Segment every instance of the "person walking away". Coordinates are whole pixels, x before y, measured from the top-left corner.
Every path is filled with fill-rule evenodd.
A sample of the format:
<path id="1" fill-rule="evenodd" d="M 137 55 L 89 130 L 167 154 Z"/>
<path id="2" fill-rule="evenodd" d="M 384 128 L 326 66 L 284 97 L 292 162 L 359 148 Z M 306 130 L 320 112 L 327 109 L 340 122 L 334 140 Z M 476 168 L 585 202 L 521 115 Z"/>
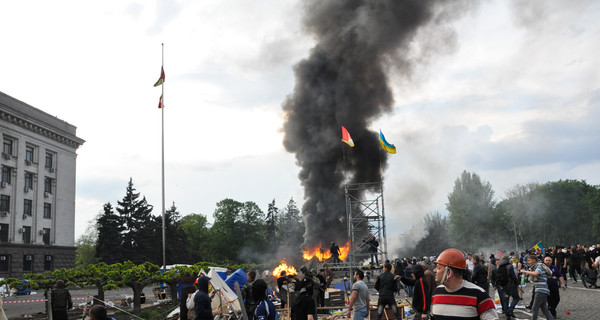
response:
<path id="1" fill-rule="evenodd" d="M 281 308 L 284 309 L 287 303 L 288 287 L 288 283 L 286 271 L 284 270 L 285 271 L 281 271 L 280 276 L 277 280 L 278 292 L 278 296 L 281 302 Z"/>
<path id="2" fill-rule="evenodd" d="M 552 272 L 552 276 L 548 277 L 547 282 L 549 289 L 550 293 L 547 300 L 548 302 L 548 308 L 551 314 L 556 318 L 556 308 L 560 301 L 560 297 L 559 286 L 566 290 L 565 282 L 563 277 L 558 266 L 552 264 L 553 260 L 551 257 L 545 257 L 544 262 L 550 269 Z"/>
<path id="3" fill-rule="evenodd" d="M 210 292 L 208 291 L 210 278 L 206 276 L 203 276 L 198 278 L 197 286 L 198 290 L 194 296 L 195 316 L 195 320 L 213 320 L 215 315 L 221 314 L 221 310 L 219 309 L 212 310 L 211 303 L 211 299 L 208 294 Z"/>
<path id="4" fill-rule="evenodd" d="M 383 312 L 385 311 L 385 306 L 389 305 L 396 317 L 396 319 L 402 319 L 398 309 L 394 296 L 397 291 L 397 282 L 394 278 L 394 276 L 391 272 L 392 267 L 390 263 L 384 263 L 384 272 L 380 274 L 375 283 L 375 288 L 379 293 L 377 315 L 377 320 L 381 320 Z"/>
<path id="5" fill-rule="evenodd" d="M 180 315 L 179 320 L 188 320 L 188 313 L 189 311 L 187 307 L 187 300 L 188 296 L 194 293 L 196 289 L 194 287 L 194 283 L 197 277 L 191 277 L 188 273 L 180 282 Z"/>
<path id="6" fill-rule="evenodd" d="M 411 259 L 408 259 L 406 268 L 404 268 L 404 277 L 409 278 L 411 278 L 413 274 L 413 270 L 414 266 Z M 406 287 L 405 289 L 408 297 L 413 297 L 413 295 L 414 287 L 410 285 L 406 285 Z"/>
<path id="7" fill-rule="evenodd" d="M 256 279 L 256 271 L 252 270 L 247 273 L 247 283 L 243 287 L 241 291 L 243 300 L 245 307 L 246 312 L 248 319 L 252 318 L 256 304 L 252 294 L 252 288 L 253 284 Z"/>
<path id="8" fill-rule="evenodd" d="M 596 282 L 597 280 L 597 271 L 593 268 L 591 268 L 589 263 L 587 261 L 581 275 L 583 286 L 587 288 L 597 288 Z"/>
<path id="9" fill-rule="evenodd" d="M 56 289 L 52 290 L 51 294 L 52 314 L 53 320 L 67 320 L 68 318 L 67 310 L 71 309 L 73 307 L 70 292 L 65 288 L 65 284 L 63 280 L 56 280 Z"/>
<path id="10" fill-rule="evenodd" d="M 256 306 L 251 318 L 248 319 L 261 320 L 276 320 L 277 316 L 276 309 L 274 305 L 267 297 L 267 284 L 264 279 L 255 280 L 252 286 L 252 295 L 253 299 L 256 303 Z"/>
<path id="11" fill-rule="evenodd" d="M 495 280 L 499 296 L 501 301 L 503 313 L 505 314 L 507 319 L 516 318 L 514 314 L 514 310 L 520 299 L 518 291 L 519 281 L 509 256 L 505 255 L 500 259 L 496 273 Z M 512 302 L 509 301 L 512 296 Z"/>
<path id="12" fill-rule="evenodd" d="M 473 283 L 481 287 L 489 296 L 489 285 L 487 276 L 487 272 L 479 256 L 473 256 L 473 257 L 472 261 L 474 266 L 473 271 L 471 278 Z"/>
<path id="13" fill-rule="evenodd" d="M 353 276 L 354 282 L 352 288 L 352 292 L 349 303 L 347 316 L 349 319 L 352 315 L 352 320 L 362 320 L 366 318 L 368 314 L 369 302 L 370 304 L 369 298 L 368 289 L 367 285 L 363 282 L 364 276 L 364 272 L 361 270 L 356 270 Z"/>
<path id="14" fill-rule="evenodd" d="M 578 281 L 577 278 L 578 273 L 581 277 L 582 272 L 581 267 L 581 257 L 578 251 L 575 247 L 572 247 L 568 262 L 569 266 L 569 274 L 572 280 L 576 282 Z"/>
<path id="15" fill-rule="evenodd" d="M 477 319 L 490 320 L 499 319 L 494 302 L 482 288 L 474 284 L 463 279 L 463 273 L 467 268 L 466 261 L 463 254 L 459 249 L 451 248 L 443 251 L 437 258 L 437 265 L 435 269 L 436 278 L 436 282 L 440 284 L 434 291 L 432 298 L 432 302 L 430 311 L 431 319 L 438 320 L 467 319 Z"/>
<path id="16" fill-rule="evenodd" d="M 396 276 L 394 280 L 399 280 L 406 285 L 414 286 L 414 292 L 412 302 L 412 306 L 415 311 L 414 319 L 417 320 L 421 319 L 425 320 L 428 319 L 428 315 L 431 303 L 432 292 L 430 289 L 430 287 L 425 278 L 425 269 L 422 264 L 417 264 L 413 269 L 414 278 L 407 278 L 400 276 Z"/>
<path id="17" fill-rule="evenodd" d="M 311 278 L 306 277 L 301 280 L 300 285 L 301 289 L 299 294 L 292 308 L 292 319 L 297 320 L 317 320 L 317 310 L 315 302 L 312 296 L 314 290 L 313 286 L 314 286 L 313 282 Z"/>
<path id="18" fill-rule="evenodd" d="M 533 283 L 535 294 L 534 300 L 532 306 L 532 319 L 537 320 L 540 307 L 547 320 L 554 320 L 554 319 L 548 308 L 547 299 L 549 294 L 550 294 L 547 282 L 547 277 L 552 275 L 551 271 L 544 263 L 540 263 L 537 256 L 531 253 L 528 258 L 528 263 L 530 267 L 530 270 L 521 269 L 521 273 L 528 275 L 529 281 Z"/>

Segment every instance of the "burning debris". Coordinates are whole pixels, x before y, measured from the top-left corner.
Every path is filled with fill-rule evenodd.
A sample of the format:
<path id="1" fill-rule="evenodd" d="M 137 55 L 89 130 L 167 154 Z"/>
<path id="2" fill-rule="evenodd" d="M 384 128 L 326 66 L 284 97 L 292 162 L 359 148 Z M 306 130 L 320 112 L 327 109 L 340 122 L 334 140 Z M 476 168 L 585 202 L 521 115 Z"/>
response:
<path id="1" fill-rule="evenodd" d="M 283 270 L 284 271 L 286 272 L 286 275 L 297 275 L 297 270 L 292 266 L 288 266 L 286 262 L 284 261 L 282 261 L 279 266 L 276 267 L 273 271 L 273 277 L 278 278 L 281 276 Z"/>
<path id="2" fill-rule="evenodd" d="M 332 258 L 331 254 L 330 249 L 324 248 L 320 245 L 312 248 L 304 248 L 303 253 L 303 259 L 308 261 L 316 257 L 320 262 L 324 262 Z M 345 261 L 347 257 L 350 250 L 350 244 L 348 241 L 344 246 L 340 247 L 340 257 L 339 255 L 340 260 Z"/>

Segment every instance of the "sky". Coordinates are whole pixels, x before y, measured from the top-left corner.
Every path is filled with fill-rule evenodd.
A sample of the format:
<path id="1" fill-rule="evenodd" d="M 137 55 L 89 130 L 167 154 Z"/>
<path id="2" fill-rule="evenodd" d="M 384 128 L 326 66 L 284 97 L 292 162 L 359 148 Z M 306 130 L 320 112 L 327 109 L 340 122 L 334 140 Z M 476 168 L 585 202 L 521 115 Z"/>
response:
<path id="1" fill-rule="evenodd" d="M 304 199 L 294 155 L 286 152 L 282 144 L 284 115 L 280 106 L 295 86 L 293 66 L 308 56 L 315 41 L 302 25 L 303 1 L 260 0 L 154 1 L 107 0 L 99 1 L 0 1 L 0 71 L 0 91 L 77 126 L 77 135 L 87 141 L 77 150 L 76 237 L 82 235 L 106 202 L 114 204 L 123 197 L 129 178 L 159 215 L 161 208 L 161 110 L 157 108 L 162 88 L 153 86 L 159 76 L 164 42 L 164 110 L 166 197 L 167 208 L 174 202 L 181 214 L 200 213 L 211 218 L 217 202 L 226 198 L 256 202 L 265 212 L 272 199 L 282 209 L 292 197 L 300 206 Z M 437 211 L 446 214 L 447 196 L 462 171 L 475 172 L 492 185 L 498 202 L 514 185 L 563 179 L 582 179 L 593 185 L 600 185 L 600 57 L 600 3 L 596 1 L 476 1 L 443 29 L 453 41 L 425 44 L 437 47 L 420 56 L 420 41 L 428 38 L 428 32 L 440 32 L 440 28 L 422 28 L 410 50 L 417 64 L 410 76 L 402 75 L 402 69 L 392 65 L 386 68 L 395 99 L 392 111 L 371 123 L 374 131 L 382 129 L 388 142 L 395 144 L 398 152 L 390 157 L 384 179 L 385 212 L 389 247 L 393 248 L 401 235 L 420 223 L 425 213 Z"/>

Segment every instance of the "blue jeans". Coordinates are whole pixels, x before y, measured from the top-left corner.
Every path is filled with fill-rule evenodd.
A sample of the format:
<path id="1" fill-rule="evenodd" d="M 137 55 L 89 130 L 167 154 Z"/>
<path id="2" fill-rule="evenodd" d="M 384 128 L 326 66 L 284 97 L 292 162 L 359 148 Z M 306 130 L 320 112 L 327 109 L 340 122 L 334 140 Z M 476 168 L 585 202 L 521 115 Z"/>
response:
<path id="1" fill-rule="evenodd" d="M 353 311 L 353 315 L 352 320 L 364 320 L 367 316 L 367 307 L 363 307 L 362 309 Z"/>
<path id="2" fill-rule="evenodd" d="M 374 265 L 379 265 L 378 258 L 376 251 L 375 253 L 370 253 L 371 257 L 371 265 L 376 264 Z"/>
<path id="3" fill-rule="evenodd" d="M 498 284 L 497 288 L 501 303 L 502 307 L 503 313 L 512 313 L 517 305 L 520 298 L 516 287 L 503 287 Z M 513 299 L 512 301 L 509 306 L 509 301 L 512 296 Z"/>

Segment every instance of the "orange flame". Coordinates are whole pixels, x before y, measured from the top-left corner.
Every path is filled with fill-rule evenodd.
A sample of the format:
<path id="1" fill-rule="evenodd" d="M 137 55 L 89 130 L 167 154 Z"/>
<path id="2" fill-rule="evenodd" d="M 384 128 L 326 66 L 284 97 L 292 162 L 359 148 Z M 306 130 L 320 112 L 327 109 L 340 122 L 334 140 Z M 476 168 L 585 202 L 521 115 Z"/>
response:
<path id="1" fill-rule="evenodd" d="M 331 251 L 327 248 L 322 248 L 322 245 L 311 248 L 305 248 L 303 251 L 303 260 L 310 260 L 315 257 L 322 262 L 331 258 Z M 344 246 L 340 247 L 340 260 L 345 261 L 349 253 L 350 249 L 350 244 L 348 241 Z"/>
<path id="2" fill-rule="evenodd" d="M 292 266 L 288 266 L 285 261 L 282 261 L 280 265 L 273 270 L 273 276 L 277 278 L 278 278 L 281 276 L 281 272 L 284 271 L 285 271 L 287 275 L 297 275 L 297 273 L 296 269 Z"/>

